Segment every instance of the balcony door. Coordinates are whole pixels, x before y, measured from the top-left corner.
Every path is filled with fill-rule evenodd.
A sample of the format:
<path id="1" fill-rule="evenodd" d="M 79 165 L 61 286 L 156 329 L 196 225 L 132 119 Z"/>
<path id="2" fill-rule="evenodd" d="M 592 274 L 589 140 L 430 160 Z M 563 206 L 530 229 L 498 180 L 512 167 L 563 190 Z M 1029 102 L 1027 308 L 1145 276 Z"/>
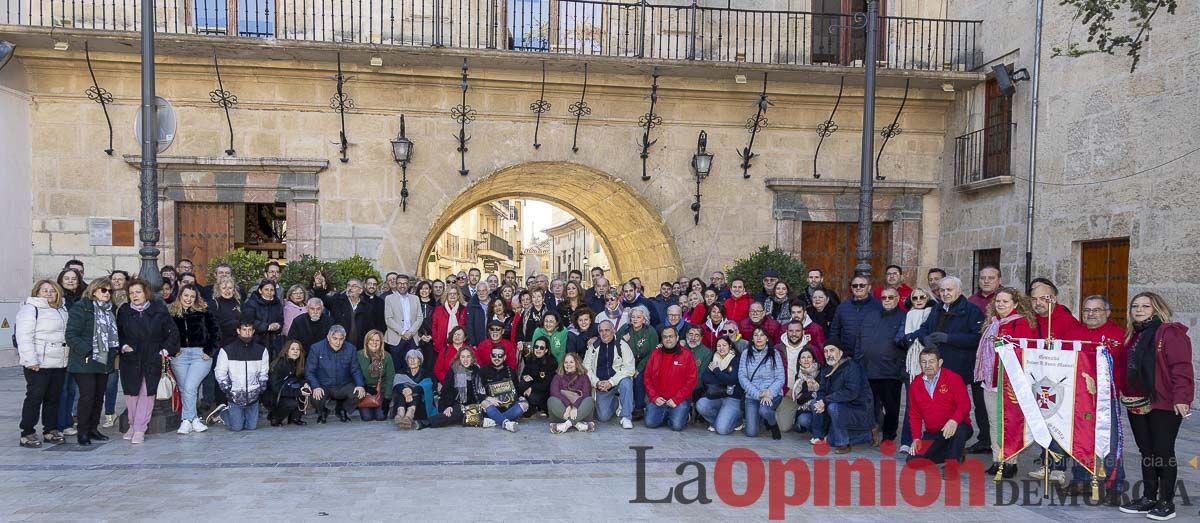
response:
<path id="1" fill-rule="evenodd" d="M 247 37 L 267 38 L 276 36 L 274 18 L 278 10 L 274 0 L 193 0 L 187 4 L 191 10 L 191 16 L 194 26 L 199 34 L 226 34 Z"/>
<path id="2" fill-rule="evenodd" d="M 989 178 L 999 176 L 1005 176 L 1010 175 L 1012 118 L 1012 99 L 1001 92 L 996 78 L 990 78 L 986 83 L 985 106 L 984 153 L 983 178 Z"/>
<path id="3" fill-rule="evenodd" d="M 866 28 L 852 28 L 854 13 L 866 13 L 866 0 L 812 0 L 813 24 L 811 38 L 812 62 L 816 64 L 823 63 L 842 65 L 854 65 L 856 61 L 865 60 L 866 50 Z M 886 60 L 886 21 L 878 20 L 877 61 Z M 883 16 L 886 11 L 886 0 L 879 0 L 879 15 Z"/>

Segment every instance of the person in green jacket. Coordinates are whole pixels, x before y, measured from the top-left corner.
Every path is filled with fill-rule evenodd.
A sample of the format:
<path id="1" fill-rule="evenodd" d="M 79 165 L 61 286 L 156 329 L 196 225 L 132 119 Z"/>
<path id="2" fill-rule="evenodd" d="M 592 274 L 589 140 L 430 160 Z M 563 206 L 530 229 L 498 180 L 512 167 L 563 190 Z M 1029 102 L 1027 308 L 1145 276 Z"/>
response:
<path id="1" fill-rule="evenodd" d="M 686 328 L 684 346 L 691 350 L 697 365 L 699 374 L 703 374 L 704 370 L 712 360 L 713 356 L 713 351 L 702 343 L 703 329 L 701 326 L 692 325 Z M 704 389 L 703 383 L 698 383 L 693 396 L 697 402 L 701 394 Z"/>
<path id="2" fill-rule="evenodd" d="M 111 281 L 107 276 L 93 280 L 87 287 L 83 295 L 69 311 L 65 337 L 69 349 L 68 362 L 68 371 L 76 381 L 79 389 L 77 442 L 84 446 L 90 445 L 92 440 L 103 441 L 110 439 L 98 430 L 108 376 L 114 369 L 114 362 L 117 358 L 119 343 L 115 309 L 111 299 Z"/>
<path id="3" fill-rule="evenodd" d="M 649 323 L 650 315 L 648 309 L 640 305 L 629 308 L 629 322 L 619 330 L 617 335 L 627 343 L 634 355 L 638 374 L 634 380 L 634 407 L 633 420 L 639 420 L 643 418 L 645 407 L 645 387 L 642 375 L 651 353 L 660 343 L 659 335 Z"/>
<path id="4" fill-rule="evenodd" d="M 552 310 L 547 310 L 543 316 L 543 326 L 535 329 L 532 339 L 537 339 L 544 336 L 549 340 L 551 354 L 555 357 L 557 364 L 561 365 L 563 358 L 566 353 L 568 336 L 568 332 L 558 313 Z"/>
<path id="5" fill-rule="evenodd" d="M 373 407 L 358 407 L 360 418 L 364 421 L 381 421 L 385 420 L 393 390 L 392 389 L 395 373 L 392 356 L 385 350 L 382 331 L 373 328 L 364 336 L 364 348 L 357 353 L 358 361 L 364 380 L 367 397 L 380 394 L 380 405 Z"/>

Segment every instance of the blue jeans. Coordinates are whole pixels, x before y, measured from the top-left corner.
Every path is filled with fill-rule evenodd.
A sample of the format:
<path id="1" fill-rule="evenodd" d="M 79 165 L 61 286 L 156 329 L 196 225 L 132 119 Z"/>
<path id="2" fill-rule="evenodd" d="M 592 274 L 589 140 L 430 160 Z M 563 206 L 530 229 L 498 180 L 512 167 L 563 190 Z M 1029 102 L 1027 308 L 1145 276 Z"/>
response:
<path id="1" fill-rule="evenodd" d="M 256 401 L 246 406 L 240 406 L 233 403 L 228 404 L 228 408 L 221 412 L 220 416 L 225 423 L 228 430 L 232 431 L 255 430 L 257 426 L 259 411 L 259 403 Z"/>
<path id="2" fill-rule="evenodd" d="M 485 414 L 499 426 L 504 424 L 505 421 L 512 421 L 518 419 L 528 408 L 528 403 L 522 398 L 502 412 L 497 406 L 490 406 L 485 410 Z"/>
<path id="3" fill-rule="evenodd" d="M 58 413 L 58 430 L 61 431 L 74 426 L 73 416 L 75 415 L 76 401 L 78 394 L 78 385 L 70 373 L 66 374 L 64 386 L 60 397 Z"/>
<path id="4" fill-rule="evenodd" d="M 181 419 L 185 421 L 189 421 L 197 418 L 196 405 L 200 386 L 214 363 L 211 359 L 205 360 L 203 349 L 198 347 L 183 347 L 177 355 L 171 359 L 171 366 L 177 381 L 182 402 Z"/>
<path id="5" fill-rule="evenodd" d="M 797 430 L 802 431 L 807 430 L 811 433 L 813 438 L 824 439 L 827 435 L 827 424 L 825 415 L 812 412 L 799 412 L 797 415 L 796 426 Z"/>
<path id="6" fill-rule="evenodd" d="M 645 425 L 649 428 L 656 428 L 661 426 L 666 422 L 669 416 L 669 425 L 672 431 L 681 431 L 685 429 L 687 424 L 691 408 L 691 400 L 685 400 L 673 408 L 664 405 L 660 407 L 649 400 L 645 405 L 646 411 L 645 420 Z"/>
<path id="7" fill-rule="evenodd" d="M 718 434 L 725 435 L 732 433 L 737 425 L 742 419 L 742 399 L 729 397 L 713 400 L 703 397 L 697 401 L 697 410 L 714 428 Z"/>
<path id="8" fill-rule="evenodd" d="M 842 412 L 843 406 L 837 403 L 831 403 L 826 405 L 826 411 L 828 414 L 828 433 L 827 440 L 829 444 L 834 447 L 865 443 L 870 441 L 871 435 L 869 430 L 850 430 L 845 427 L 845 420 L 842 419 Z"/>
<path id="9" fill-rule="evenodd" d="M 360 408 L 357 409 L 362 421 L 382 421 L 386 419 L 386 415 L 382 408 L 383 407 L 369 408 Z"/>
<path id="10" fill-rule="evenodd" d="M 635 411 L 639 412 L 644 410 L 648 407 L 644 382 L 644 373 L 640 373 L 633 378 L 633 402 Z"/>
<path id="11" fill-rule="evenodd" d="M 911 446 L 913 440 L 909 423 L 908 410 L 909 406 L 907 400 L 910 381 L 906 381 L 903 388 L 903 393 L 902 397 L 905 401 L 904 409 L 901 413 L 900 445 L 903 446 Z"/>
<path id="12" fill-rule="evenodd" d="M 622 417 L 628 418 L 632 416 L 634 391 L 633 379 L 624 378 L 615 387 L 605 391 L 596 390 L 597 419 L 602 422 L 610 420 L 614 416 L 618 399 L 619 399 Z"/>
<path id="13" fill-rule="evenodd" d="M 104 401 L 104 414 L 109 415 L 115 414 L 115 410 L 116 400 L 119 382 L 119 372 L 115 371 L 107 374 L 107 382 Z"/>
<path id="14" fill-rule="evenodd" d="M 745 425 L 744 430 L 746 435 L 750 437 L 757 437 L 762 424 L 760 423 L 764 422 L 769 426 L 775 426 L 776 422 L 775 409 L 782 400 L 782 395 L 778 395 L 773 398 L 771 406 L 766 406 L 762 404 L 758 398 L 747 395 L 743 401 L 745 416 Z"/>

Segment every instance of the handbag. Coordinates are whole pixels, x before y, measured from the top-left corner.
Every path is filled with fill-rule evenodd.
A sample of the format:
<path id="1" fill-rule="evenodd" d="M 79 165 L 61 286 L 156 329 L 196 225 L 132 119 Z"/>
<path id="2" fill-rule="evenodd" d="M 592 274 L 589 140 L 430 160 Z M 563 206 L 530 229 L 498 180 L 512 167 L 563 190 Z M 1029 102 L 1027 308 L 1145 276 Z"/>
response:
<path id="1" fill-rule="evenodd" d="M 1150 405 L 1151 403 L 1149 398 L 1144 396 L 1130 397 L 1122 395 L 1119 400 L 1131 414 L 1142 415 L 1149 413 L 1151 409 Z"/>
<path id="2" fill-rule="evenodd" d="M 463 425 L 469 427 L 478 427 L 482 426 L 483 408 L 478 404 L 471 404 L 462 406 L 463 421 Z"/>
<path id="3" fill-rule="evenodd" d="M 730 387 L 717 384 L 706 384 L 705 397 L 710 400 L 718 400 L 723 399 L 729 396 L 728 391 Z"/>
<path id="4" fill-rule="evenodd" d="M 168 360 L 164 358 L 162 368 L 162 374 L 157 386 L 156 396 L 156 400 L 171 400 L 173 397 L 177 388 L 176 378 L 168 364 Z"/>
<path id="5" fill-rule="evenodd" d="M 377 386 L 375 394 L 368 394 L 359 400 L 357 407 L 361 409 L 367 409 L 380 408 L 382 405 L 382 387 Z"/>

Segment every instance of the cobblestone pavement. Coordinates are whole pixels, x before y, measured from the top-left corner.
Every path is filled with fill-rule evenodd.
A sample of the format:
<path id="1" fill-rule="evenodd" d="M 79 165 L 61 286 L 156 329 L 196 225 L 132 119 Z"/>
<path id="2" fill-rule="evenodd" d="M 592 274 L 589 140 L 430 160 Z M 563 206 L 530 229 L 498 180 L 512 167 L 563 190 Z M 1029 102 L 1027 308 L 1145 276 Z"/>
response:
<path id="1" fill-rule="evenodd" d="M 209 520 L 241 521 L 266 518 L 308 521 L 368 521 L 417 517 L 440 521 L 540 519 L 590 521 L 619 519 L 636 520 L 767 519 L 771 489 L 790 492 L 794 484 L 767 477 L 762 496 L 747 507 L 734 507 L 722 502 L 714 476 L 717 457 L 730 448 L 746 448 L 767 459 L 804 459 L 811 470 L 817 457 L 804 435 L 788 434 L 779 443 L 766 436 L 751 439 L 741 434 L 718 436 L 696 425 L 679 434 L 663 429 L 622 430 L 616 423 L 604 424 L 593 434 L 550 435 L 544 417 L 522 422 L 516 434 L 497 429 L 453 428 L 400 432 L 389 422 L 358 422 L 274 428 L 263 421 L 257 431 L 233 433 L 217 426 L 204 433 L 179 436 L 174 433 L 149 435 L 143 445 L 133 446 L 108 428 L 112 440 L 82 452 L 70 437 L 67 444 L 32 450 L 17 446 L 19 413 L 24 384 L 18 369 L 0 369 L 0 422 L 10 427 L 11 441 L 0 448 L 0 521 L 80 521 Z M 901 495 L 897 505 L 885 507 L 888 488 L 876 483 L 875 503 L 863 505 L 856 475 L 850 482 L 851 506 L 814 506 L 811 498 L 801 506 L 786 507 L 787 521 L 926 521 L 950 518 L 959 521 L 1141 521 L 1145 518 L 1121 514 L 1111 507 L 1043 501 L 1041 506 L 998 504 L 993 481 L 986 480 L 982 506 L 945 507 L 945 495 L 926 508 L 909 505 Z M 630 503 L 637 495 L 637 456 L 630 446 L 645 446 L 645 498 L 664 498 L 675 484 L 696 478 L 696 466 L 677 467 L 689 460 L 705 467 L 706 492 L 712 503 Z M 1200 454 L 1200 423 L 1190 419 L 1181 432 L 1178 450 L 1181 462 Z M 1179 475 L 1189 495 L 1200 496 L 1200 472 L 1184 462 Z M 871 470 L 887 469 L 878 450 L 858 448 L 849 456 L 872 461 Z M 747 490 L 747 466 L 732 467 L 732 492 L 739 495 Z M 1179 520 L 1199 520 L 1196 506 L 1185 506 L 1177 499 Z M 696 482 L 681 488 L 683 498 L 696 498 Z M 1033 456 L 1022 456 L 1021 477 L 1033 467 Z M 841 489 L 834 480 L 828 489 L 836 493 Z M 1140 471 L 1130 466 L 1129 472 L 1136 480 Z M 1136 449 L 1125 462 L 1135 464 Z M 1010 484 L 1003 498 L 1013 498 Z"/>

